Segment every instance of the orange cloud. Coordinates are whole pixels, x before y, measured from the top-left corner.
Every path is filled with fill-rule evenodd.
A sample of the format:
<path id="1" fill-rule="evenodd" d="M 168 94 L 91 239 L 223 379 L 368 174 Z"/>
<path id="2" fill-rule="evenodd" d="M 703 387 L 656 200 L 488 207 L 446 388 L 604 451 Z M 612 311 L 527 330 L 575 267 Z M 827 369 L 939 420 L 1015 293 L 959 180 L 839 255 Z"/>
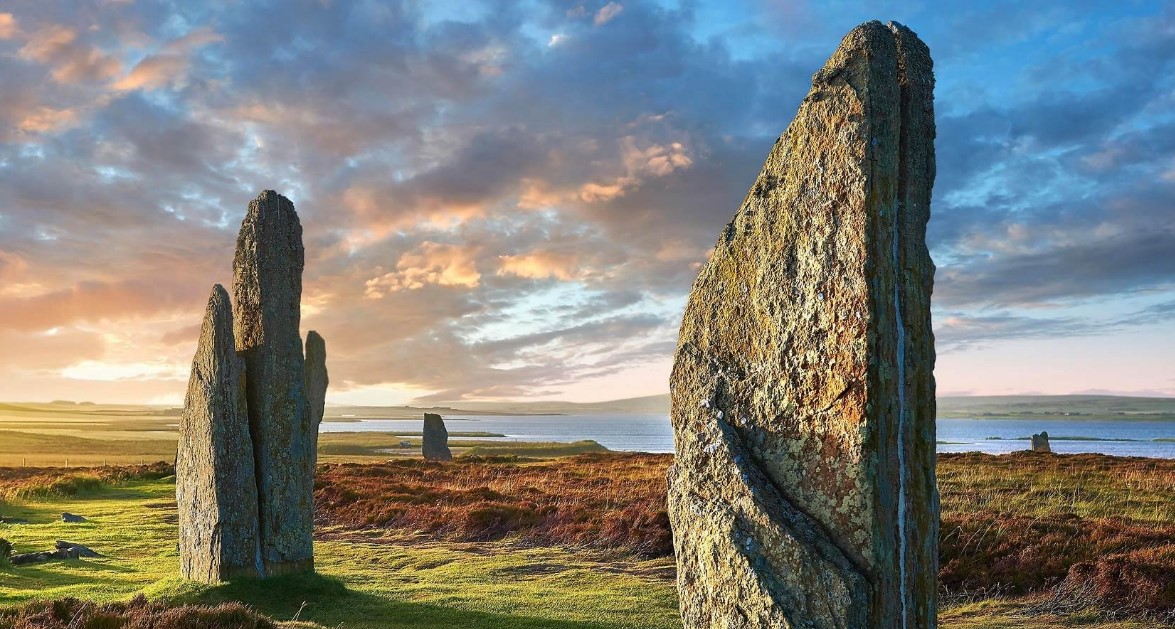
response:
<path id="1" fill-rule="evenodd" d="M 18 33 L 18 29 L 16 21 L 14 17 L 11 13 L 0 13 L 0 39 L 10 39 Z"/>
<path id="2" fill-rule="evenodd" d="M 46 330 L 82 321 L 99 321 L 121 319 L 139 315 L 158 314 L 164 312 L 198 308 L 198 299 L 184 299 L 159 283 L 124 282 L 112 284 L 93 282 L 84 282 L 67 289 L 24 297 L 11 295 L 0 298 L 0 329 L 22 330 L 27 331 Z"/>
<path id="3" fill-rule="evenodd" d="M 500 256 L 500 267 L 497 272 L 498 276 L 509 275 L 534 279 L 556 278 L 565 281 L 579 279 L 583 274 L 579 267 L 577 257 L 572 255 L 540 251 L 522 255 Z"/>
<path id="4" fill-rule="evenodd" d="M 142 89 L 153 90 L 169 85 L 181 84 L 186 81 L 188 70 L 188 56 L 192 50 L 211 43 L 222 41 L 223 37 L 207 26 L 192 30 L 182 37 L 167 43 L 163 48 L 162 52 L 145 57 L 126 75 L 114 83 L 113 87 L 118 90 L 127 91 Z"/>
<path id="5" fill-rule="evenodd" d="M 620 14 L 623 10 L 623 5 L 616 2 L 610 2 L 605 5 L 595 14 L 594 23 L 596 26 L 600 26 L 610 21 Z"/>
<path id="6" fill-rule="evenodd" d="M 583 185 L 579 188 L 578 195 L 581 200 L 588 203 L 607 201 L 624 195 L 629 187 L 636 184 L 638 180 L 628 177 L 622 177 L 609 184 L 589 183 Z"/>
<path id="7" fill-rule="evenodd" d="M 627 191 L 640 185 L 646 177 L 664 177 L 678 170 L 690 168 L 693 163 L 685 145 L 679 141 L 666 144 L 650 144 L 642 148 L 635 137 L 630 135 L 620 139 L 621 158 L 626 174 L 616 178 L 609 183 L 591 182 L 582 185 L 578 188 L 577 195 L 580 200 L 587 203 L 602 202 L 625 196 Z"/>
<path id="8" fill-rule="evenodd" d="M 24 115 L 17 125 L 19 130 L 28 133 L 48 133 L 68 128 L 76 125 L 78 118 L 77 111 L 71 108 L 57 109 L 41 106 Z"/>
<path id="9" fill-rule="evenodd" d="M 627 136 L 621 140 L 622 148 L 622 159 L 630 173 L 644 173 L 659 177 L 663 177 L 677 170 L 689 168 L 693 162 L 683 144 L 679 142 L 673 142 L 666 145 L 652 144 L 642 149 L 637 146 L 637 142 L 635 136 Z"/>
<path id="10" fill-rule="evenodd" d="M 30 36 L 18 53 L 21 58 L 37 61 L 52 66 L 51 75 L 58 83 L 76 83 L 80 82 L 106 80 L 120 73 L 122 69 L 120 62 L 97 48 L 78 40 L 76 30 L 60 25 L 52 25 L 37 31 Z"/>
<path id="11" fill-rule="evenodd" d="M 395 291 L 420 289 L 429 284 L 449 286 L 475 287 L 479 285 L 481 276 L 472 251 L 467 247 L 430 242 L 424 242 L 414 250 L 401 255 L 397 263 L 397 270 L 369 280 L 365 284 L 365 297 L 377 300 Z"/>
<path id="12" fill-rule="evenodd" d="M 159 88 L 183 79 L 186 72 L 187 62 L 185 58 L 179 55 L 172 54 L 151 55 L 140 61 L 128 74 L 114 83 L 113 87 L 118 90 L 127 91 L 141 89 L 151 90 Z"/>
<path id="13" fill-rule="evenodd" d="M 5 354 L 9 357 L 20 357 L 19 361 L 13 360 L 0 361 L 0 373 L 23 372 L 27 373 L 48 371 L 67 367 L 78 361 L 100 359 L 104 356 L 105 344 L 101 335 L 91 332 L 72 329 L 55 330 L 48 332 L 37 333 L 17 332 L 7 333 L 0 330 L 0 340 L 5 348 Z"/>

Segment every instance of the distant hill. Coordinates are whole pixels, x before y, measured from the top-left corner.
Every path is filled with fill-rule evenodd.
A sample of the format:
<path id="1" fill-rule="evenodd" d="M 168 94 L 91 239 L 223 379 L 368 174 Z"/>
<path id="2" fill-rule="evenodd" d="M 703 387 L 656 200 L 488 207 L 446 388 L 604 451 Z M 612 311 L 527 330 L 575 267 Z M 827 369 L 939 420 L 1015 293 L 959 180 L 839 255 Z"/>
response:
<path id="1" fill-rule="evenodd" d="M 943 397 L 938 399 L 938 418 L 1021 418 L 1044 419 L 1134 419 L 1175 420 L 1175 398 L 1157 398 L 1102 395 L 1042 395 L 1038 396 L 975 396 Z"/>
<path id="2" fill-rule="evenodd" d="M 669 396 L 666 394 L 589 403 L 580 403 L 556 401 L 510 402 L 456 402 L 452 404 L 458 408 L 505 414 L 559 414 L 580 415 L 603 414 L 667 414 L 669 410 Z"/>
<path id="3" fill-rule="evenodd" d="M 1103 395 L 1022 395 L 1018 396 L 954 396 L 937 398 L 938 418 L 1097 420 L 1138 419 L 1175 422 L 1175 398 L 1136 397 Z M 552 401 L 476 402 L 454 402 L 432 407 L 398 406 L 383 407 L 327 405 L 325 416 L 328 421 L 343 421 L 370 418 L 397 419 L 421 419 L 424 412 L 435 412 L 443 416 L 662 414 L 669 413 L 669 395 L 654 395 L 641 397 L 586 403 Z M 173 407 L 62 402 L 0 404 L 0 421 L 9 416 L 31 419 L 37 416 L 59 415 L 121 418 L 154 417 L 174 421 L 181 409 Z"/>
<path id="4" fill-rule="evenodd" d="M 1175 420 L 1175 398 L 1153 398 L 1103 395 L 1043 395 L 1039 396 L 954 396 L 937 398 L 938 418 L 1016 418 L 1077 420 L 1082 419 L 1132 419 Z M 453 403 L 456 408 L 503 414 L 525 413 L 532 414 L 652 414 L 669 412 L 669 395 L 655 395 L 591 403 L 549 402 L 467 402 Z"/>

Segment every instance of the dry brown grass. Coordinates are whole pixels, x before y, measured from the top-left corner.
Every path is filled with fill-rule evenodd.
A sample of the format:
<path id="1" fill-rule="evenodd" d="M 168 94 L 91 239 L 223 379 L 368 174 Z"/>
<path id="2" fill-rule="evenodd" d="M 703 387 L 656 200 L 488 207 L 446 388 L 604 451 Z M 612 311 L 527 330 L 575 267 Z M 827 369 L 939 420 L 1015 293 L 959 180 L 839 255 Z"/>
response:
<path id="1" fill-rule="evenodd" d="M 673 552 L 665 501 L 665 471 L 672 457 L 664 455 L 606 453 L 585 455 L 537 463 L 497 458 L 462 457 L 456 463 L 440 464 L 409 460 L 372 465 L 336 464 L 321 466 L 316 481 L 317 516 L 320 523 L 360 529 L 383 528 L 459 541 L 483 541 L 514 537 L 525 543 L 550 544 L 624 550 L 646 556 L 667 556 Z"/>
<path id="2" fill-rule="evenodd" d="M 16 629 L 276 629 L 279 625 L 239 603 L 224 603 L 214 606 L 181 605 L 171 606 L 161 602 L 151 602 L 141 595 L 125 603 L 97 604 L 70 598 L 53 601 L 32 603 L 14 609 L 0 610 L 0 626 Z"/>
<path id="3" fill-rule="evenodd" d="M 1020 594 L 1045 591 L 1060 586 L 1093 598 L 1107 608 L 1166 613 L 1175 609 L 1175 461 L 1093 455 L 1039 455 L 1027 453 L 998 456 L 970 453 L 940 455 L 938 474 L 943 498 L 940 585 L 955 596 L 969 592 Z M 672 456 L 610 453 L 534 463 L 471 459 L 448 464 L 399 461 L 376 465 L 328 465 L 319 472 L 316 493 L 319 522 L 351 529 L 378 529 L 427 535 L 439 539 L 473 541 L 513 538 L 523 542 L 616 549 L 648 556 L 669 556 L 672 552 L 663 478 Z"/>
<path id="4" fill-rule="evenodd" d="M 74 496 L 84 492 L 98 489 L 108 484 L 136 480 L 160 479 L 175 473 L 173 467 L 167 463 L 158 462 L 144 465 L 74 468 L 0 467 L 0 499 L 23 499 L 54 496 Z"/>
<path id="5" fill-rule="evenodd" d="M 974 593 L 1012 595 L 1049 592 L 1053 607 L 1098 605 L 1101 609 L 1168 616 L 1175 612 L 1175 461 L 1090 455 L 1036 455 L 1029 453 L 998 456 L 971 453 L 940 455 L 938 472 L 943 506 L 940 583 L 954 598 Z M 513 540 L 530 545 L 556 545 L 613 550 L 649 557 L 665 557 L 673 553 L 665 500 L 665 474 L 671 455 L 606 453 L 540 461 L 503 457 L 463 457 L 446 465 L 406 459 L 377 464 L 321 464 L 315 485 L 318 523 L 343 531 L 378 531 L 457 541 Z M 169 465 L 77 469 L 79 470 L 0 468 L 0 496 L 71 495 L 102 484 L 138 478 L 161 478 L 172 473 Z"/>

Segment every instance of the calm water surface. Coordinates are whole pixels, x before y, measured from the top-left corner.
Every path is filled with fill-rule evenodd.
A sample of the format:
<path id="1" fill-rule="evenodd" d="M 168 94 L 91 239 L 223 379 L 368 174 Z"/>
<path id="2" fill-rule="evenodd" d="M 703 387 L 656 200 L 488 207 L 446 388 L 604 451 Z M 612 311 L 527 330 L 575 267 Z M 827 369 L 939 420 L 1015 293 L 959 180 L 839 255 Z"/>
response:
<path id="1" fill-rule="evenodd" d="M 939 419 L 938 424 L 938 452 L 980 451 L 994 454 L 1029 449 L 1029 442 L 1021 439 L 1043 430 L 1049 431 L 1052 450 L 1065 453 L 1092 452 L 1118 455 L 1175 458 L 1175 423 L 1126 420 L 1104 421 L 1065 421 L 969 419 Z M 483 438 L 495 441 L 541 441 L 570 442 L 591 439 L 614 451 L 673 452 L 672 430 L 667 415 L 649 415 L 591 415 L 464 417 L 457 415 L 444 417 L 450 432 L 487 432 L 508 435 L 501 438 Z M 371 419 L 354 422 L 322 422 L 322 432 L 396 431 L 417 432 L 422 431 L 422 420 L 392 420 Z"/>

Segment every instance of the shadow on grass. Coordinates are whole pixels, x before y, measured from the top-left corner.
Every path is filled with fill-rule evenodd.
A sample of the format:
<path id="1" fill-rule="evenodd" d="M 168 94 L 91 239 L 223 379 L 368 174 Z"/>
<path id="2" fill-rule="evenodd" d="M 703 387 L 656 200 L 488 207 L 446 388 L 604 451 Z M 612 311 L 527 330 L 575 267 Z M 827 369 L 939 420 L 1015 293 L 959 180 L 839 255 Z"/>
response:
<path id="1" fill-rule="evenodd" d="M 429 628 L 452 629 L 474 627 L 485 629 L 617 629 L 620 625 L 539 618 L 463 610 L 429 604 L 394 600 L 351 590 L 340 580 L 316 574 L 305 574 L 279 577 L 266 580 L 242 580 L 181 595 L 174 602 L 215 604 L 220 602 L 239 601 L 279 621 L 298 620 L 314 622 L 329 627 Z"/>

